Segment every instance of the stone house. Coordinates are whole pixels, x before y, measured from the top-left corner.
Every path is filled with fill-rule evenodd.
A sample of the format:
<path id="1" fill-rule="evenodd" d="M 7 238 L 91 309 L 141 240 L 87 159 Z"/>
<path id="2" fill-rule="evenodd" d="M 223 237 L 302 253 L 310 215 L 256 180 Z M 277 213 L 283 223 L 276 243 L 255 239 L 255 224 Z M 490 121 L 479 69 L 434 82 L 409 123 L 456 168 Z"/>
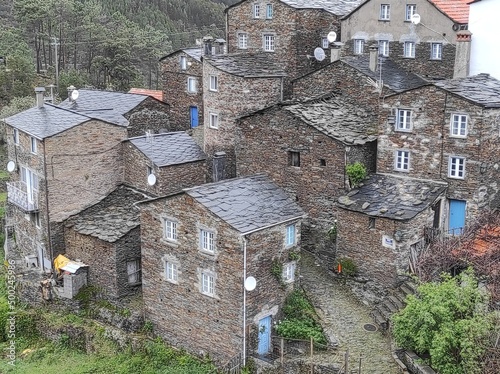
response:
<path id="1" fill-rule="evenodd" d="M 358 161 L 364 164 L 369 172 L 375 172 L 377 114 L 356 105 L 341 94 L 331 94 L 326 97 L 301 103 L 280 103 L 240 118 L 238 124 L 237 171 L 239 176 L 265 173 L 299 203 L 309 216 L 302 226 L 303 245 L 319 254 L 331 251 L 331 242 L 328 238 L 327 231 L 334 223 L 337 198 L 344 194 L 349 184 L 345 169 L 347 165 Z"/>
<path id="2" fill-rule="evenodd" d="M 159 196 L 177 192 L 186 188 L 206 183 L 206 157 L 202 150 L 186 132 L 169 132 L 171 133 L 152 134 L 126 139 L 123 144 L 124 182 L 135 188 L 155 196 Z"/>
<path id="3" fill-rule="evenodd" d="M 111 300 L 120 298 L 140 291 L 141 283 L 141 248 L 139 207 L 135 206 L 137 202 L 152 197 L 122 184 L 98 203 L 67 219 L 64 226 L 65 255 L 70 258 L 80 260 L 88 266 L 88 283 L 99 288 L 102 295 Z"/>
<path id="4" fill-rule="evenodd" d="M 142 259 L 143 272 L 142 285 L 146 319 L 153 323 L 155 333 L 165 338 L 170 343 L 202 357 L 207 355 L 223 366 L 232 358 L 241 354 L 266 354 L 271 350 L 272 322 L 278 318 L 283 301 L 297 277 L 296 259 L 300 248 L 300 226 L 304 213 L 295 201 L 263 174 L 228 180 L 187 189 L 182 192 L 140 203 L 141 211 Z M 254 281 L 255 290 L 250 285 Z"/>
<path id="5" fill-rule="evenodd" d="M 468 75 L 469 66 L 471 34 L 467 31 L 469 11 L 469 7 L 464 0 L 414 0 L 410 2 L 404 2 L 397 0 L 378 1 L 370 0 L 364 2 L 351 12 L 342 18 L 341 29 L 341 41 L 345 44 L 343 53 L 351 55 L 367 53 L 369 45 L 377 45 L 381 56 L 389 57 L 405 69 L 430 78 L 445 78 L 464 77 Z M 412 17 L 418 13 L 417 20 L 412 21 Z"/>
<path id="6" fill-rule="evenodd" d="M 208 157 L 208 163 L 209 180 L 215 181 L 236 176 L 235 142 L 236 130 L 236 119 L 240 116 L 279 102 L 283 99 L 283 82 L 285 75 L 282 68 L 270 58 L 268 54 L 247 54 L 235 54 L 204 56 L 203 61 L 203 92 L 204 114 L 204 150 Z"/>

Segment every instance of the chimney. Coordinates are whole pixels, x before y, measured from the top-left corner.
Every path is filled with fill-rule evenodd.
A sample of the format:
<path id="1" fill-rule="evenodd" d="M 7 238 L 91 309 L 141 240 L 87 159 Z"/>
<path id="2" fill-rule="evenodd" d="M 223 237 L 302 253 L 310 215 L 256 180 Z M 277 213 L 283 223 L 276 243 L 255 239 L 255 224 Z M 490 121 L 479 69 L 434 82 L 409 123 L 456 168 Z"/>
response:
<path id="1" fill-rule="evenodd" d="M 70 102 L 74 101 L 72 99 L 72 93 L 76 88 L 72 85 L 68 87 L 67 86 L 67 91 L 69 103 Z"/>
<path id="2" fill-rule="evenodd" d="M 378 47 L 374 45 L 369 47 L 369 69 L 374 72 L 377 70 L 378 56 Z"/>
<path id="3" fill-rule="evenodd" d="M 457 32 L 456 37 L 456 53 L 455 58 L 454 73 L 453 78 L 463 78 L 469 76 L 470 63 L 471 45 L 471 41 L 472 33 L 467 30 L 462 30 Z"/>
<path id="4" fill-rule="evenodd" d="M 339 61 L 341 53 L 341 48 L 342 44 L 341 43 L 337 44 L 336 42 L 332 44 L 331 49 L 331 62 Z"/>
<path id="5" fill-rule="evenodd" d="M 224 152 L 215 152 L 213 159 L 213 181 L 216 182 L 220 181 L 225 179 L 225 173 L 224 173 L 226 161 L 226 153 Z"/>
<path id="6" fill-rule="evenodd" d="M 35 88 L 36 98 L 36 102 L 37 108 L 43 108 L 44 106 L 44 96 L 45 88 L 43 87 L 37 87 Z"/>
<path id="7" fill-rule="evenodd" d="M 210 36 L 206 36 L 204 37 L 203 38 L 203 47 L 204 47 L 203 51 L 203 55 L 208 56 L 212 55 L 212 44 L 213 38 Z"/>

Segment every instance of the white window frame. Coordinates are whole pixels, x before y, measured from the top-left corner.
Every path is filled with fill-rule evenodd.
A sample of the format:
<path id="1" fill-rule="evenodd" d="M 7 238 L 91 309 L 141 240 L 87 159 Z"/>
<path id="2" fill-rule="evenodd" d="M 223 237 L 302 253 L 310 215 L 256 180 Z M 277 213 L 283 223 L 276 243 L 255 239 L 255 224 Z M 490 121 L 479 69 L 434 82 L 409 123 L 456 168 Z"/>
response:
<path id="1" fill-rule="evenodd" d="M 241 49 L 247 49 L 248 47 L 248 34 L 246 33 L 240 32 L 242 33 L 238 33 L 238 48 Z"/>
<path id="2" fill-rule="evenodd" d="M 176 284 L 178 283 L 178 276 L 179 264 L 171 261 L 165 260 L 164 262 L 165 278 L 167 281 Z"/>
<path id="3" fill-rule="evenodd" d="M 201 274 L 201 293 L 213 297 L 215 294 L 215 276 L 213 273 L 204 271 Z"/>
<path id="4" fill-rule="evenodd" d="M 379 55 L 386 57 L 390 56 L 389 55 L 389 49 L 390 43 L 389 45 L 389 40 L 379 40 L 378 43 L 379 51 Z"/>
<path id="5" fill-rule="evenodd" d="M 164 231 L 164 238 L 167 240 L 176 242 L 178 240 L 177 229 L 178 222 L 174 220 L 170 219 L 164 219 L 164 225 L 163 223 Z"/>
<path id="6" fill-rule="evenodd" d="M 365 39 L 364 41 L 364 39 L 354 39 L 354 54 L 363 54 L 364 50 Z"/>
<path id="7" fill-rule="evenodd" d="M 410 166 L 410 152 L 407 150 L 399 150 L 395 151 L 395 158 L 394 169 L 398 171 L 407 172 L 409 172 Z"/>
<path id="8" fill-rule="evenodd" d="M 406 4 L 405 19 L 405 21 L 411 21 L 412 16 L 415 14 L 416 14 L 416 4 Z"/>
<path id="9" fill-rule="evenodd" d="M 466 138 L 467 136 L 468 122 L 468 117 L 466 114 L 454 113 L 451 115 L 450 124 L 450 136 L 453 137 L 462 138 Z"/>
<path id="10" fill-rule="evenodd" d="M 269 52 L 274 52 L 275 50 L 275 35 L 273 34 L 264 34 L 263 37 L 263 47 L 264 51 Z"/>
<path id="11" fill-rule="evenodd" d="M 209 127 L 213 129 L 218 129 L 219 121 L 219 117 L 218 113 L 213 112 L 209 112 Z"/>
<path id="12" fill-rule="evenodd" d="M 387 21 L 390 20 L 390 4 L 382 4 L 381 3 L 380 8 L 379 20 L 383 21 Z"/>
<path id="13" fill-rule="evenodd" d="M 34 137 L 30 137 L 30 150 L 32 154 L 37 154 L 37 149 L 38 147 L 37 143 L 37 139 Z"/>
<path id="14" fill-rule="evenodd" d="M 187 57 L 185 56 L 180 56 L 180 69 L 183 70 L 187 70 Z"/>
<path id="15" fill-rule="evenodd" d="M 274 10 L 273 8 L 273 4 L 266 4 L 266 19 L 272 19 L 273 17 Z"/>
<path id="16" fill-rule="evenodd" d="M 187 80 L 187 91 L 190 93 L 197 93 L 197 79 L 193 77 L 188 77 Z"/>
<path id="17" fill-rule="evenodd" d="M 408 109 L 398 109 L 396 113 L 396 131 L 411 131 L 412 129 L 412 111 Z"/>
<path id="18" fill-rule="evenodd" d="M 218 90 L 218 77 L 215 75 L 210 75 L 209 80 L 209 90 L 212 91 L 217 92 Z"/>
<path id="19" fill-rule="evenodd" d="M 13 130 L 13 135 L 14 145 L 19 145 L 19 130 L 15 128 Z"/>
<path id="20" fill-rule="evenodd" d="M 329 47 L 329 42 L 327 38 L 328 37 L 322 37 L 321 40 L 321 45 L 323 49 L 328 49 Z"/>
<path id="21" fill-rule="evenodd" d="M 260 18 L 260 4 L 253 4 L 253 17 L 256 19 Z"/>
<path id="22" fill-rule="evenodd" d="M 415 58 L 415 51 L 416 43 L 411 41 L 408 41 L 404 43 L 404 57 L 407 58 Z"/>
<path id="23" fill-rule="evenodd" d="M 431 60 L 442 60 L 442 56 L 443 44 L 441 43 L 431 43 Z"/>
<path id="24" fill-rule="evenodd" d="M 141 283 L 141 264 L 140 259 L 134 259 L 132 260 L 128 260 L 126 263 L 127 268 L 128 284 L 137 284 Z"/>
<path id="25" fill-rule="evenodd" d="M 285 283 L 289 283 L 294 282 L 295 278 L 296 264 L 296 262 L 290 262 L 283 265 L 283 279 Z"/>
<path id="26" fill-rule="evenodd" d="M 449 156 L 448 169 L 448 177 L 456 179 L 465 179 L 465 165 L 466 161 L 465 157 L 455 156 Z"/>
<path id="27" fill-rule="evenodd" d="M 21 167 L 21 182 L 25 184 L 26 186 L 27 195 L 28 203 L 33 204 L 35 201 L 35 197 L 38 193 L 38 175 L 33 171 L 25 167 Z"/>
<path id="28" fill-rule="evenodd" d="M 204 229 L 200 229 L 199 234 L 199 239 L 200 249 L 201 251 L 213 254 L 215 253 L 215 233 L 212 231 Z"/>
<path id="29" fill-rule="evenodd" d="M 290 247 L 296 244 L 296 224 L 286 225 L 285 240 L 285 247 Z"/>

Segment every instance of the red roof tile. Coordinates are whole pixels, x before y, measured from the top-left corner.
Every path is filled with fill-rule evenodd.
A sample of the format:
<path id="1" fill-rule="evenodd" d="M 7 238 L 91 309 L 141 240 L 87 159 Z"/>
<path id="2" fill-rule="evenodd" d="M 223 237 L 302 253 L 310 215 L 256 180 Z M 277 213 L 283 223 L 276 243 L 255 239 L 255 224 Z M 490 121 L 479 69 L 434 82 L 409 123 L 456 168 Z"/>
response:
<path id="1" fill-rule="evenodd" d="M 472 0 L 428 0 L 432 3 L 440 10 L 454 21 L 457 23 L 465 24 L 468 23 L 469 15 L 469 6 L 470 5 L 466 4 Z"/>
<path id="2" fill-rule="evenodd" d="M 160 90 L 153 90 L 138 88 L 131 88 L 129 92 L 129 93 L 147 95 L 153 97 L 161 101 L 163 100 L 163 92 Z"/>

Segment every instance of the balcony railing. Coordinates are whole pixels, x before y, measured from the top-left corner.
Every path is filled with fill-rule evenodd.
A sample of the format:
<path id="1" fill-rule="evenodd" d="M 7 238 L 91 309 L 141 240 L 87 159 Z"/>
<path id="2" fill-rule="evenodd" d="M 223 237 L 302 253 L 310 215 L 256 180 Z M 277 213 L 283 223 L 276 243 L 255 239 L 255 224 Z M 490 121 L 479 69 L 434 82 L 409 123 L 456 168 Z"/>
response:
<path id="1" fill-rule="evenodd" d="M 38 202 L 38 190 L 32 190 L 29 196 L 28 194 L 27 185 L 22 182 L 7 182 L 8 201 L 14 204 L 26 212 L 33 212 L 38 211 L 39 207 Z"/>
<path id="2" fill-rule="evenodd" d="M 464 229 L 463 227 L 448 229 L 450 230 L 444 230 L 441 228 L 437 228 L 425 227 L 424 230 L 424 234 L 425 240 L 427 244 L 438 240 L 442 240 L 451 236 L 461 236 L 463 233 Z"/>

